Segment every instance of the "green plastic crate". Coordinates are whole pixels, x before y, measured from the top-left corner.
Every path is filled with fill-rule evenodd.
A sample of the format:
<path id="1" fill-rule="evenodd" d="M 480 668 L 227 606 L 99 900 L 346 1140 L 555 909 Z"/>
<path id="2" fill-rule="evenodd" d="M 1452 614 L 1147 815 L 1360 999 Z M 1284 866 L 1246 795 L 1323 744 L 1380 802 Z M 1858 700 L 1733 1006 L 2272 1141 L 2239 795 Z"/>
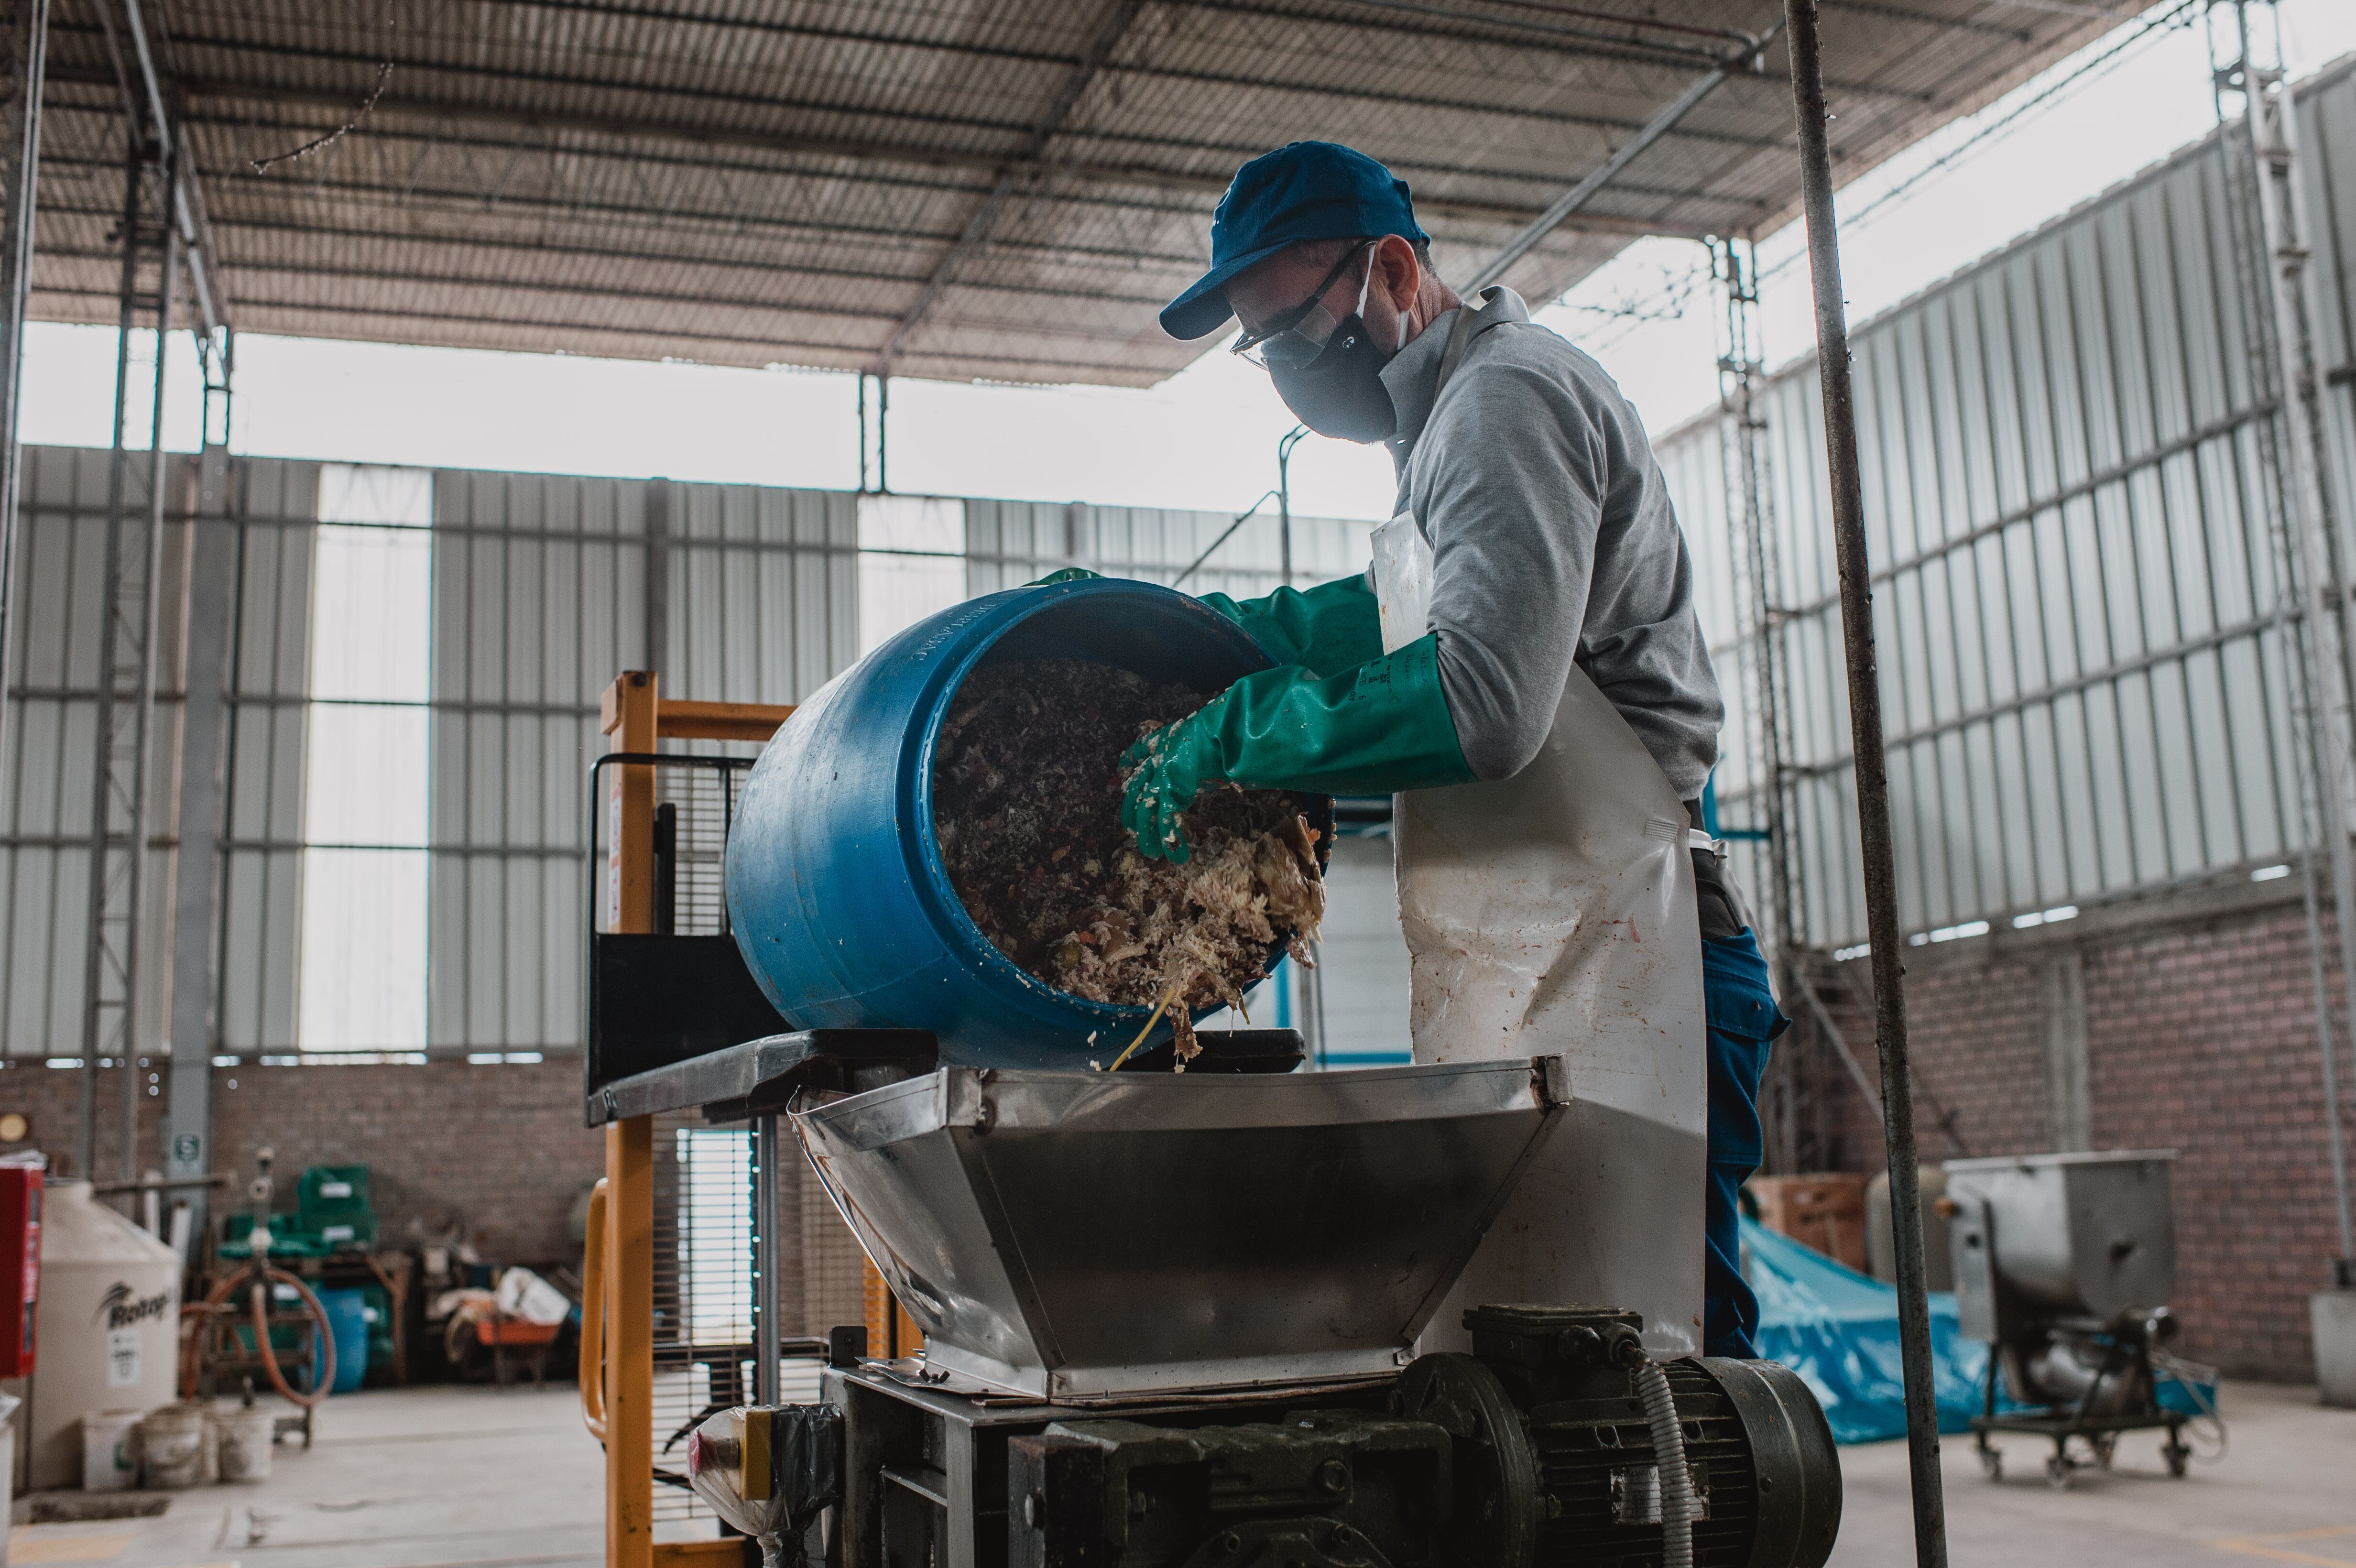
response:
<path id="1" fill-rule="evenodd" d="M 299 1222 L 304 1235 L 326 1253 L 348 1248 L 372 1249 L 378 1240 L 379 1231 L 377 1217 L 369 1211 L 355 1214 L 304 1216 Z"/>
<path id="2" fill-rule="evenodd" d="M 322 1219 L 341 1220 L 372 1213 L 369 1197 L 369 1167 L 363 1165 L 347 1166 L 316 1166 L 305 1168 L 297 1183 L 297 1211 L 305 1223 L 305 1230 L 316 1231 Z"/>
<path id="3" fill-rule="evenodd" d="M 294 1215 L 273 1214 L 269 1227 L 272 1238 L 270 1254 L 274 1259 L 326 1258 L 336 1249 L 303 1230 Z M 216 1248 L 217 1256 L 230 1259 L 247 1259 L 252 1254 L 247 1240 L 252 1229 L 252 1216 L 249 1213 L 235 1213 L 223 1219 L 221 1237 Z"/>

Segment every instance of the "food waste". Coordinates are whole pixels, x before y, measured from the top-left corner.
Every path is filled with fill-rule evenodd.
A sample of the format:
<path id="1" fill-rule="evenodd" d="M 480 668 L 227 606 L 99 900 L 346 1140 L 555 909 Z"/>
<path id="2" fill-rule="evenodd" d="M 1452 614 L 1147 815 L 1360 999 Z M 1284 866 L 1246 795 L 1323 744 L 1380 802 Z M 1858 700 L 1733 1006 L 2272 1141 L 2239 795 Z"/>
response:
<path id="1" fill-rule="evenodd" d="M 1196 1053 L 1190 1010 L 1219 1001 L 1238 1008 L 1280 944 L 1306 965 L 1324 902 L 1313 829 L 1289 792 L 1208 784 L 1181 818 L 1192 854 L 1183 864 L 1141 857 L 1120 821 L 1123 752 L 1140 738 L 1203 707 L 1209 698 L 1184 686 L 1155 684 L 1127 669 L 1074 659 L 1044 658 L 989 663 L 968 676 L 942 725 L 934 773 L 935 831 L 951 883 L 981 933 L 1007 957 L 1056 990 L 1094 1002 L 1163 1008 L 1175 1030 L 1179 1069 Z M 1104 1040 L 1103 1066 L 1129 1041 Z"/>

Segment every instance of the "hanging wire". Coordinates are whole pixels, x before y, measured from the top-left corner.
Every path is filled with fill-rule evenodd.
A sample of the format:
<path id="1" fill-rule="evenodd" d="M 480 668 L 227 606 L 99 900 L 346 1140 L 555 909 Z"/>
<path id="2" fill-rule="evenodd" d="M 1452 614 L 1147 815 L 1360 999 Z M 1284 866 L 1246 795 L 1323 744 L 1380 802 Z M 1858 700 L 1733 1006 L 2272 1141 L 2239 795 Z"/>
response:
<path id="1" fill-rule="evenodd" d="M 337 128 L 293 149 L 264 158 L 249 160 L 251 170 L 262 175 L 276 165 L 304 158 L 335 144 L 358 127 L 378 103 L 395 69 L 389 47 L 386 59 L 380 63 L 373 89 L 346 121 Z M 396 19 L 388 12 L 385 24 L 389 46 Z"/>

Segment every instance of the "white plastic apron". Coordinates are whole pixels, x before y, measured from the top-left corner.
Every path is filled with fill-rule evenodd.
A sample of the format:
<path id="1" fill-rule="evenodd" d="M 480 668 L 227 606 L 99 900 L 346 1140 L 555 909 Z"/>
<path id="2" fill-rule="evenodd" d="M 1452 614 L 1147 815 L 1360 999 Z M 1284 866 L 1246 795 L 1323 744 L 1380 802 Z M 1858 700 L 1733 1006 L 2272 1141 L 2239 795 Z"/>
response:
<path id="1" fill-rule="evenodd" d="M 1686 809 L 1656 762 L 1585 672 L 1574 666 L 1540 754 L 1512 779 L 1403 793 L 1395 798 L 1394 849 L 1400 912 L 1411 961 L 1410 1036 L 1417 1062 L 1453 1062 L 1561 1052 L 1569 1057 L 1574 1105 L 1420 1340 L 1423 1351 L 1470 1349 L 1462 1313 L 1481 1303 L 1601 1303 L 1642 1312 L 1646 1348 L 1667 1356 L 1700 1349 L 1706 1184 L 1706 1029 L 1701 953 Z M 1374 565 L 1386 653 L 1428 635 L 1433 555 L 1411 513 L 1400 513 L 1374 534 Z"/>

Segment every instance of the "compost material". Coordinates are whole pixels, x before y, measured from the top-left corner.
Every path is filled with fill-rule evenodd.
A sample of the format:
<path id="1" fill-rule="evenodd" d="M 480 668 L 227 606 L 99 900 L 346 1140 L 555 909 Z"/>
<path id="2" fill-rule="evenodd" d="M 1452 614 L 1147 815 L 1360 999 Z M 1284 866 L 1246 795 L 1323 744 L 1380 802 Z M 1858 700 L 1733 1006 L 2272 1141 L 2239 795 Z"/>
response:
<path id="1" fill-rule="evenodd" d="M 1183 686 L 1156 685 L 1128 670 L 1077 660 L 1051 658 L 988 664 L 969 676 L 943 723 L 934 774 L 936 831 L 951 883 L 983 934 L 1012 960 L 1058 990 L 1092 1001 L 1150 1007 L 1168 997 L 1183 1058 L 1193 1053 L 1187 1010 L 1216 1002 L 1238 1003 L 1280 943 L 1303 962 L 1324 903 L 1315 836 L 1287 792 L 1207 787 L 1182 818 L 1193 855 L 1183 865 L 1141 857 L 1120 822 L 1122 752 L 1142 735 L 1196 710 L 1209 699 Z M 1105 1065 L 1128 1041 L 1106 1040 Z"/>

